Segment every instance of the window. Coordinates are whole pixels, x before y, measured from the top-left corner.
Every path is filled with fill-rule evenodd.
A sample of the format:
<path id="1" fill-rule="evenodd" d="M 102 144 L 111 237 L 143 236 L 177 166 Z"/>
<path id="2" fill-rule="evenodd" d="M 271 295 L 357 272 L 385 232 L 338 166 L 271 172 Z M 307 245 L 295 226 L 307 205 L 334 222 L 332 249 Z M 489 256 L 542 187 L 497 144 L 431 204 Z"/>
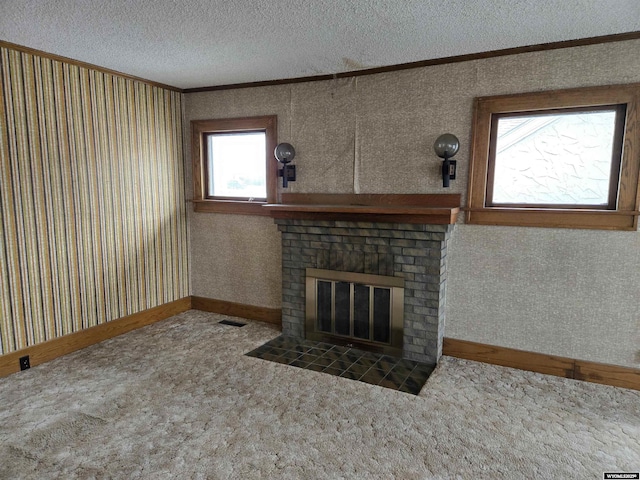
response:
<path id="1" fill-rule="evenodd" d="M 475 102 L 473 140 L 466 223 L 504 225 L 637 230 L 639 158 L 636 97 L 640 92 L 640 85 L 577 89 L 517 95 L 477 98 Z"/>
<path id="2" fill-rule="evenodd" d="M 277 135 L 276 130 L 277 116 L 264 116 L 247 118 L 192 121 L 194 181 L 194 211 L 209 212 L 266 215 L 268 214 L 261 206 L 265 203 L 276 203 L 276 183 L 277 167 L 273 152 L 275 148 Z"/>

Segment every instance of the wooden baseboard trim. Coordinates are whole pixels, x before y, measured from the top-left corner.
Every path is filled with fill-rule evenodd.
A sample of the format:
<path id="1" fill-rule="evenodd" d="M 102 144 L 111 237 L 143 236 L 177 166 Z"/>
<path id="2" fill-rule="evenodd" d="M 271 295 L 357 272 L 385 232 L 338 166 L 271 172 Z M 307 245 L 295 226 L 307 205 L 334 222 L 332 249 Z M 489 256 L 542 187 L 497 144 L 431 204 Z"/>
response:
<path id="1" fill-rule="evenodd" d="M 198 310 L 244 318 L 261 321 L 282 327 L 282 310 L 278 309 L 248 305 L 196 296 L 192 296 L 192 308 Z"/>
<path id="2" fill-rule="evenodd" d="M 573 378 L 574 361 L 567 358 L 548 355 L 502 347 L 455 339 L 445 338 L 443 344 L 443 355 L 447 355 L 492 364 L 509 367 L 568 378 Z"/>
<path id="3" fill-rule="evenodd" d="M 574 378 L 580 380 L 631 389 L 640 390 L 640 369 L 598 363 L 579 360 L 575 360 L 575 367 Z"/>
<path id="4" fill-rule="evenodd" d="M 42 343 L 0 356 L 0 378 L 19 371 L 19 358 L 28 355 L 32 367 L 52 360 L 56 358 L 122 334 L 165 319 L 191 309 L 191 297 L 184 298 L 152 308 L 71 334 L 47 341 Z"/>
<path id="5" fill-rule="evenodd" d="M 496 346 L 449 338 L 445 338 L 443 344 L 443 355 L 471 360 L 568 378 L 631 389 L 640 390 L 640 369 L 592 362 Z"/>

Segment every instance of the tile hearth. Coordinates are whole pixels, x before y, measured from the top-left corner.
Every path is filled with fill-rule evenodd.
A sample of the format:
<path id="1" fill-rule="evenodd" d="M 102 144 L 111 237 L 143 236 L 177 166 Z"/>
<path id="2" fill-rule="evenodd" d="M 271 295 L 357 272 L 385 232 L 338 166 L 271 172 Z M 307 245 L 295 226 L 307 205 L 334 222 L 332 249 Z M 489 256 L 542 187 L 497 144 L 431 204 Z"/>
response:
<path id="1" fill-rule="evenodd" d="M 245 355 L 266 360 L 355 380 L 415 395 L 418 394 L 435 367 L 431 365 L 346 347 L 281 335 Z"/>

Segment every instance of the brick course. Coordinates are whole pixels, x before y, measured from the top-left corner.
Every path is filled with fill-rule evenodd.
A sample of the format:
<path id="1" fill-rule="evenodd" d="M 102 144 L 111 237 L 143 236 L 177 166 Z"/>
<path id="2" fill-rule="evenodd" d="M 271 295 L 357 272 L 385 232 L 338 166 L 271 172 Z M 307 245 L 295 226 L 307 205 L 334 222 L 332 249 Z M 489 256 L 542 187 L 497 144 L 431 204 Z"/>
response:
<path id="1" fill-rule="evenodd" d="M 282 232 L 283 334 L 303 338 L 305 326 L 305 268 L 316 268 L 400 277 L 405 278 L 404 326 L 403 357 L 412 360 L 435 364 L 441 355 L 445 315 L 444 309 L 446 286 L 446 245 L 453 229 L 453 225 L 432 225 L 277 219 L 278 229 Z"/>

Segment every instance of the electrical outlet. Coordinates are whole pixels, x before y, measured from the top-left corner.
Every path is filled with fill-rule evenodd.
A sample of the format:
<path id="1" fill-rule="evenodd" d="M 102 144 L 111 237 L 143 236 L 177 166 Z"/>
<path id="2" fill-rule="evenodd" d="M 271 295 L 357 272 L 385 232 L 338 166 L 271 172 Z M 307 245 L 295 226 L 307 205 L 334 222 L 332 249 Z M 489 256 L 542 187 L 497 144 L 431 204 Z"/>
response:
<path id="1" fill-rule="evenodd" d="M 20 371 L 25 370 L 30 368 L 30 360 L 28 355 L 26 356 L 20 357 L 19 359 Z"/>

